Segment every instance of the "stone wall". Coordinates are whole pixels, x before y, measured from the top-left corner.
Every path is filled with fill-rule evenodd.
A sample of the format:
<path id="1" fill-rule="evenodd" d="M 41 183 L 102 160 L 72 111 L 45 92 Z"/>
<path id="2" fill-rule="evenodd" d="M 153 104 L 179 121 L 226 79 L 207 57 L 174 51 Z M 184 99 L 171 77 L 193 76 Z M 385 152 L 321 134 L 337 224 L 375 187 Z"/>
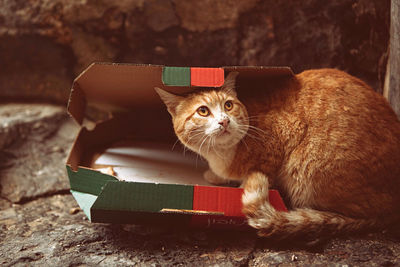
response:
<path id="1" fill-rule="evenodd" d="M 71 1 L 67 0 L 0 0 L 0 99 L 34 99 L 65 103 L 73 78 L 93 61 L 103 61 L 158 64 L 184 66 L 263 65 L 290 65 L 296 73 L 308 68 L 333 67 L 344 70 L 368 82 L 377 91 L 381 92 L 386 68 L 390 13 L 390 0 L 334 0 L 330 1 L 310 0 L 299 1 L 249 0 L 122 0 L 118 1 L 90 0 Z"/>

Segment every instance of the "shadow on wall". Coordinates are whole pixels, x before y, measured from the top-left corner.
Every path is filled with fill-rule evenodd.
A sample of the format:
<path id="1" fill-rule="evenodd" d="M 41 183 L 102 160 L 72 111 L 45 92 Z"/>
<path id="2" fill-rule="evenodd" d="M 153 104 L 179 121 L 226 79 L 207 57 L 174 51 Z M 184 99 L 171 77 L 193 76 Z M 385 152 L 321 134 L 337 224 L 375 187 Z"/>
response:
<path id="1" fill-rule="evenodd" d="M 291 66 L 296 73 L 309 68 L 333 67 L 344 70 L 366 81 L 378 91 L 382 92 L 389 36 L 390 0 L 337 0 L 329 1 L 307 0 L 303 1 L 213 0 L 188 1 L 184 0 L 128 0 L 116 2 L 101 1 L 72 2 L 65 0 L 47 2 L 37 1 L 33 3 L 22 1 L 4 0 L 0 9 L 0 61 L 3 67 L 0 73 L 0 98 L 5 99 L 33 99 L 66 104 L 72 79 L 93 61 L 103 61 L 188 66 L 261 65 Z"/>

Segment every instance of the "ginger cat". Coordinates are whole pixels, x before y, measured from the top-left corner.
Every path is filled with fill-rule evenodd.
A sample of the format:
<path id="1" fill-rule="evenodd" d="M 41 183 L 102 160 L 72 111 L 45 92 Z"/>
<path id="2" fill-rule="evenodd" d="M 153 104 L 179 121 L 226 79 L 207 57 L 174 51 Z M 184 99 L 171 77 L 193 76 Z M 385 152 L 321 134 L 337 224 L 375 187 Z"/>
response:
<path id="1" fill-rule="evenodd" d="M 255 97 L 245 97 L 239 101 L 235 88 L 237 72 L 231 72 L 226 78 L 225 83 L 221 88 L 200 90 L 185 96 L 177 96 L 156 87 L 157 92 L 166 105 L 172 117 L 174 130 L 178 138 L 185 146 L 199 154 L 208 161 L 210 170 L 205 173 L 205 179 L 215 184 L 225 183 L 229 180 L 243 181 L 244 193 L 242 198 L 243 212 L 247 217 L 249 225 L 259 230 L 259 235 L 279 238 L 304 236 L 315 239 L 334 234 L 379 227 L 400 219 L 400 122 L 385 99 L 360 80 L 345 73 L 334 69 L 306 70 L 297 75 L 280 88 L 266 89 Z M 272 187 L 279 189 L 291 211 L 278 213 L 268 202 L 268 189 Z M 251 85 L 241 85 L 240 89 L 251 91 Z"/>

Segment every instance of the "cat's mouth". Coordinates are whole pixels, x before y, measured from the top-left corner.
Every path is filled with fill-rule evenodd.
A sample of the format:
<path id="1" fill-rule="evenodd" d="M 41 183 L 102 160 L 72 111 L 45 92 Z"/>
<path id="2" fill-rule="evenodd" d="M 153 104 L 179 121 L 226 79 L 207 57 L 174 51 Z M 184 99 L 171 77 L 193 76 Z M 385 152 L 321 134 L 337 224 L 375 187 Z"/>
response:
<path id="1" fill-rule="evenodd" d="M 224 129 L 220 131 L 217 136 L 220 136 L 218 137 L 222 136 L 226 136 L 230 134 L 230 132 L 226 129 Z"/>

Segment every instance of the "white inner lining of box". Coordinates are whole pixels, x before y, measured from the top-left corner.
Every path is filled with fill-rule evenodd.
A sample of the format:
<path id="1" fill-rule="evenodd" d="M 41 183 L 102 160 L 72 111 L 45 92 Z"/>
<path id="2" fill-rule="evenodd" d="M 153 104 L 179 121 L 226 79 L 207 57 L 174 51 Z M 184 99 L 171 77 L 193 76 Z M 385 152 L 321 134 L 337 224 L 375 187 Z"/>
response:
<path id="1" fill-rule="evenodd" d="M 200 185 L 213 186 L 203 179 L 203 173 L 207 170 L 208 166 L 207 162 L 199 156 L 189 151 L 184 152 L 182 145 L 176 144 L 173 149 L 173 144 L 165 144 L 149 142 L 124 142 L 113 145 L 102 153 L 96 156 L 94 161 L 91 167 L 109 175 L 111 166 L 113 173 L 119 180 L 135 182 L 140 182 L 155 183 Z"/>

